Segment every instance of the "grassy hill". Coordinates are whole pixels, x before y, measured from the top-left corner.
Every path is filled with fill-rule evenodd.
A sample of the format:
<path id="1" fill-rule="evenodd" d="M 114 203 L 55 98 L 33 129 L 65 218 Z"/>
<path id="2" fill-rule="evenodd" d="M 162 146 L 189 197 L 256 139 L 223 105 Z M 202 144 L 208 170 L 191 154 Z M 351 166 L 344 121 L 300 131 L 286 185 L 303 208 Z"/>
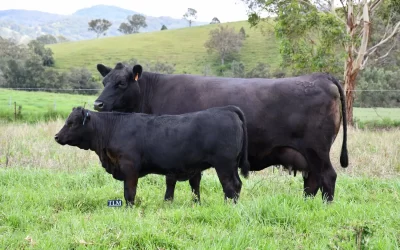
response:
<path id="1" fill-rule="evenodd" d="M 162 61 L 176 64 L 175 69 L 175 73 L 182 73 L 201 74 L 206 65 L 218 64 L 217 56 L 208 54 L 204 44 L 208 38 L 210 30 L 217 28 L 217 25 L 206 25 L 195 27 L 135 34 L 131 35 L 90 40 L 51 45 L 49 47 L 53 50 L 56 62 L 55 68 L 63 70 L 73 67 L 86 67 L 91 71 L 96 73 L 96 63 L 103 63 L 114 67 L 117 62 L 134 58 L 146 61 Z M 277 68 L 281 60 L 277 43 L 274 34 L 264 36 L 260 29 L 250 28 L 247 21 L 220 24 L 232 26 L 238 32 L 241 27 L 244 27 L 247 36 L 240 54 L 240 59 L 246 67 L 247 72 L 259 62 L 269 63 L 273 68 Z"/>

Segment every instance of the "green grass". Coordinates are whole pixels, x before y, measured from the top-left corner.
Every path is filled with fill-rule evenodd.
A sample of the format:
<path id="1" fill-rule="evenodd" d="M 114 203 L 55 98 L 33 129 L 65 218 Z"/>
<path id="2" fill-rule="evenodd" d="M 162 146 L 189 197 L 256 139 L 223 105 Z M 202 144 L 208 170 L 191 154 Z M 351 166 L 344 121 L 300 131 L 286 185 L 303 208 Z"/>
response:
<path id="1" fill-rule="evenodd" d="M 16 102 L 18 111 L 18 106 L 22 106 L 21 114 L 22 114 L 21 120 L 29 122 L 34 122 L 40 120 L 49 120 L 57 118 L 59 116 L 65 118 L 68 116 L 74 106 L 83 106 L 86 101 L 86 107 L 93 109 L 93 103 L 97 96 L 80 95 L 72 94 L 62 94 L 43 92 L 13 91 L 13 90 L 0 89 L 0 119 L 11 121 L 14 120 L 14 102 Z M 9 104 L 11 99 L 11 105 Z"/>
<path id="2" fill-rule="evenodd" d="M 389 118 L 393 120 L 397 120 L 400 121 L 400 108 L 354 108 L 355 117 L 363 121 L 382 120 L 386 118 Z"/>
<path id="3" fill-rule="evenodd" d="M 334 204 L 323 204 L 320 193 L 315 199 L 302 199 L 302 175 L 294 177 L 278 169 L 270 168 L 250 175 L 249 179 L 242 178 L 243 186 L 238 205 L 224 204 L 222 188 L 213 169 L 205 171 L 201 184 L 202 205 L 198 206 L 191 202 L 189 182 L 178 182 L 174 202 L 164 202 L 165 177 L 151 175 L 140 179 L 135 208 L 107 208 L 107 199 L 124 199 L 122 183 L 113 179 L 100 165 L 98 157 L 92 152 L 68 146 L 57 145 L 53 138 L 63 125 L 63 119 L 53 122 L 32 124 L 0 123 L 0 203 L 0 249 L 81 249 L 85 248 L 96 249 L 400 249 L 400 153 L 400 130 L 365 131 L 356 129 L 348 129 L 349 168 L 344 169 L 339 166 L 339 159 L 342 136 L 340 132 L 332 147 L 331 158 L 338 175 Z"/>
<path id="4" fill-rule="evenodd" d="M 86 67 L 91 71 L 98 74 L 96 68 L 97 63 L 103 63 L 113 67 L 117 62 L 133 58 L 153 62 L 158 60 L 175 64 L 176 73 L 182 73 L 201 74 L 205 65 L 210 64 L 218 63 L 217 56 L 208 54 L 204 44 L 208 39 L 210 30 L 217 28 L 218 25 L 207 25 L 204 26 L 144 33 L 91 40 L 50 45 L 48 47 L 53 50 L 56 64 L 55 68 L 65 70 L 71 67 Z M 220 24 L 234 27 L 237 32 L 243 26 L 248 37 L 246 39 L 240 53 L 240 60 L 244 62 L 247 70 L 252 68 L 259 62 L 269 63 L 273 68 L 277 68 L 281 60 L 277 43 L 274 34 L 264 36 L 260 29 L 250 28 L 247 21 Z"/>
<path id="5" fill-rule="evenodd" d="M 203 201 L 202 206 L 194 205 L 191 201 L 188 182 L 178 183 L 175 202 L 162 202 L 165 184 L 163 177 L 153 175 L 139 180 L 137 205 L 133 209 L 119 208 L 107 208 L 107 199 L 123 199 L 122 183 L 114 180 L 97 166 L 86 170 L 69 172 L 19 168 L 0 170 L 0 244 L 3 249 L 21 249 L 32 245 L 39 249 L 99 248 L 106 249 L 277 249 L 360 249 L 393 249 L 400 248 L 400 209 L 399 205 L 400 179 L 352 178 L 340 176 L 337 185 L 336 202 L 331 205 L 323 204 L 319 196 L 312 200 L 304 200 L 301 194 L 301 179 L 287 176 L 253 176 L 248 180 L 244 180 L 242 195 L 237 205 L 224 204 L 222 190 L 216 176 L 210 173 L 203 178 L 201 185 Z"/>

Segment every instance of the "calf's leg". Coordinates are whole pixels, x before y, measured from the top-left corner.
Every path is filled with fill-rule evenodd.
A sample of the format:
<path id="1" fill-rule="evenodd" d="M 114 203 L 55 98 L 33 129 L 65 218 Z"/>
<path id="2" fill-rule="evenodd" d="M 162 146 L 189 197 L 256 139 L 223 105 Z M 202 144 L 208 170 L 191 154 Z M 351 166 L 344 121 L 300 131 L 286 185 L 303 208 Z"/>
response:
<path id="1" fill-rule="evenodd" d="M 190 179 L 189 180 L 190 185 L 191 187 L 192 193 L 193 193 L 195 197 L 194 198 L 194 202 L 196 202 L 200 203 L 200 186 L 201 176 L 201 172 L 197 174 Z"/>
<path id="2" fill-rule="evenodd" d="M 123 172 L 125 177 L 124 182 L 124 195 L 126 203 L 126 206 L 130 206 L 134 205 L 134 201 L 135 199 L 138 180 L 139 176 L 139 172 L 138 169 L 140 168 L 134 168 L 134 164 L 131 162 L 123 161 L 125 162 L 121 162 L 121 169 Z"/>
<path id="3" fill-rule="evenodd" d="M 171 175 L 166 175 L 166 191 L 164 199 L 166 201 L 172 201 L 174 198 L 174 192 L 177 180 L 176 180 L 175 176 Z"/>

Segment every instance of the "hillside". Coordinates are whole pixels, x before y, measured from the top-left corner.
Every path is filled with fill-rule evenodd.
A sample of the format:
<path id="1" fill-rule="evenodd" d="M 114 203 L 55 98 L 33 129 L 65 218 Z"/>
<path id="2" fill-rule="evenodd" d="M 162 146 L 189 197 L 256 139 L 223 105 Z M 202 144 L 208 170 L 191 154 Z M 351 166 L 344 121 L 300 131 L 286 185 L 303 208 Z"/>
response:
<path id="1" fill-rule="evenodd" d="M 96 64 L 103 63 L 112 66 L 118 62 L 134 58 L 144 61 L 161 61 L 176 64 L 175 69 L 175 73 L 182 73 L 201 74 L 206 65 L 218 64 L 218 60 L 215 55 L 209 55 L 204 45 L 209 36 L 210 30 L 217 28 L 218 25 L 204 25 L 204 26 L 144 33 L 115 37 L 90 40 L 51 45 L 49 47 L 53 50 L 56 62 L 55 68 L 63 70 L 73 67 L 86 67 L 97 75 Z M 233 26 L 237 32 L 243 26 L 248 36 L 240 53 L 240 59 L 244 64 L 247 71 L 254 67 L 259 62 L 270 64 L 272 68 L 277 68 L 281 60 L 277 43 L 274 34 L 264 36 L 259 29 L 251 28 L 246 20 L 240 22 L 225 23 L 221 25 Z"/>
<path id="2" fill-rule="evenodd" d="M 0 36 L 4 37 L 17 39 L 18 41 L 25 42 L 27 37 L 31 39 L 43 34 L 50 34 L 56 36 L 61 35 L 71 40 L 80 40 L 91 39 L 95 37 L 94 33 L 88 31 L 88 22 L 93 19 L 100 18 L 104 18 L 112 22 L 112 26 L 107 32 L 107 36 L 117 36 L 122 35 L 118 30 L 119 25 L 123 22 L 125 22 L 128 15 L 138 14 L 137 12 L 113 6 L 105 5 L 97 5 L 89 8 L 81 9 L 70 15 L 61 15 L 37 11 L 23 10 L 8 10 L 0 11 Z M 140 31 L 144 32 L 148 32 L 160 30 L 162 25 L 166 25 L 169 29 L 182 28 L 188 25 L 184 19 L 176 19 L 164 16 L 158 17 L 146 16 L 148 27 Z M 193 26 L 206 24 L 203 22 L 195 22 Z"/>

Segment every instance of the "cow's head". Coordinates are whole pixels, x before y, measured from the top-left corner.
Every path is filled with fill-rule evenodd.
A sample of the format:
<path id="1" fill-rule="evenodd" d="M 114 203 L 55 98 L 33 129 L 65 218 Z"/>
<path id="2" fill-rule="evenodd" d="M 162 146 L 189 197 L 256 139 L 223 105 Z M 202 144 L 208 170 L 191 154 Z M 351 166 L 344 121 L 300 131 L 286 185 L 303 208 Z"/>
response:
<path id="1" fill-rule="evenodd" d="M 90 145 L 90 129 L 88 128 L 88 124 L 90 121 L 90 111 L 79 107 L 73 109 L 61 130 L 55 135 L 55 139 L 58 144 L 65 145 L 76 146 L 80 148 L 85 150 L 89 149 Z"/>
<path id="2" fill-rule="evenodd" d="M 121 63 L 117 63 L 114 69 L 112 69 L 102 64 L 97 64 L 97 69 L 104 78 L 103 81 L 104 89 L 100 95 L 94 103 L 94 109 L 98 111 L 110 111 L 133 112 L 138 111 L 140 102 L 140 88 L 137 80 L 141 77 L 142 71 L 142 65 L 135 65 L 133 68 L 127 67 Z"/>

